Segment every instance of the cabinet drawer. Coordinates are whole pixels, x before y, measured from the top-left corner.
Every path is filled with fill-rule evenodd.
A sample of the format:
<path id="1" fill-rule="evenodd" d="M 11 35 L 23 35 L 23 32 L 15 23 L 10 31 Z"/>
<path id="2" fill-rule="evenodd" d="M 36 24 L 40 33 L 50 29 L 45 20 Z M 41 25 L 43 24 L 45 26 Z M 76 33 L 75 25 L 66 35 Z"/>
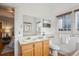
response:
<path id="1" fill-rule="evenodd" d="M 47 45 L 45 44 L 49 45 L 49 41 L 48 40 L 44 40 L 46 41 L 43 41 L 43 44 Z"/>
<path id="2" fill-rule="evenodd" d="M 26 44 L 21 46 L 22 50 L 26 50 L 33 49 L 33 44 Z"/>

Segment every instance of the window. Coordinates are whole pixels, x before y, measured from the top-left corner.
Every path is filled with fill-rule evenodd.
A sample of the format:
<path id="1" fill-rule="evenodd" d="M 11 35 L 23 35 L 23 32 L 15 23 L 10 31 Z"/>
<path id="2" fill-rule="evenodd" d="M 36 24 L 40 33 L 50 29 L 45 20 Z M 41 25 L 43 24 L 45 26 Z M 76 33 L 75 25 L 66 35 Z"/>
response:
<path id="1" fill-rule="evenodd" d="M 76 24 L 76 28 L 79 32 L 79 11 L 76 11 L 75 14 Z"/>
<path id="2" fill-rule="evenodd" d="M 71 18 L 70 14 L 65 14 L 67 15 L 63 15 L 59 17 L 58 18 L 58 25 L 59 29 L 57 30 L 62 31 L 71 31 Z"/>

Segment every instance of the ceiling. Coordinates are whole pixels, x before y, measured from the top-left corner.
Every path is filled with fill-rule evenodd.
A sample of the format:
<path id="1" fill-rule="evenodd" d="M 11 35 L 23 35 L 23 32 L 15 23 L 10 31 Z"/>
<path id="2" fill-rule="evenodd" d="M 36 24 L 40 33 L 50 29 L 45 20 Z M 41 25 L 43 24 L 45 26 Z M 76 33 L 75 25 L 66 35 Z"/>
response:
<path id="1" fill-rule="evenodd" d="M 51 15 L 56 13 L 60 11 L 61 10 L 68 9 L 73 7 L 79 5 L 78 3 L 0 3 L 0 5 L 2 5 L 15 8 L 20 7 L 27 7 L 34 6 L 32 7 L 38 6 L 38 7 L 42 6 L 46 7 L 50 9 Z"/>
<path id="2" fill-rule="evenodd" d="M 79 6 L 79 4 L 78 3 L 0 3 L 0 6 L 5 6 L 5 7 L 14 8 L 15 9 L 20 7 L 22 9 L 22 8 L 26 8 L 26 10 L 24 11 L 26 13 L 29 15 L 27 9 L 33 9 L 32 11 L 29 11 L 30 13 L 32 13 L 32 11 L 35 11 L 33 13 L 37 13 L 38 15 L 41 15 L 44 14 L 45 16 L 50 17 L 50 19 L 53 18 L 58 15 L 57 14 L 59 14 L 60 12 L 63 12 L 63 10 L 66 10 L 75 7 L 75 6 Z M 7 15 L 8 17 L 13 17 L 13 15 L 10 14 L 5 14 L 5 17 Z M 40 8 L 43 8 L 39 10 L 39 9 L 36 9 L 36 10 L 32 8 L 36 8 L 39 7 Z M 43 9 L 44 8 L 44 10 Z M 41 11 L 39 12 L 39 11 Z M 2 14 L 0 13 L 0 14 Z M 45 10 L 45 11 L 44 10 Z M 27 12 L 26 11 L 27 11 Z M 44 11 L 44 12 L 43 12 Z M 34 15 L 34 14 L 33 14 Z M 39 16 L 38 16 L 39 17 Z"/>

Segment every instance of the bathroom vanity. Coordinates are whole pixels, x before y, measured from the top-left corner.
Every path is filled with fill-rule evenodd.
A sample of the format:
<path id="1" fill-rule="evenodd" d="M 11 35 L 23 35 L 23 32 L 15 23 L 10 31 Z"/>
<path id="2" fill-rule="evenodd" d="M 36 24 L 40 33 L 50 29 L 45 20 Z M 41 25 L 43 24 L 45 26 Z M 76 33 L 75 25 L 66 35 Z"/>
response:
<path id="1" fill-rule="evenodd" d="M 20 45 L 20 55 L 23 56 L 48 56 L 49 54 L 49 39 L 47 38 L 42 38 L 44 39 L 31 40 L 27 40 L 26 42 L 24 41 L 25 42 L 19 41 Z"/>
<path id="2" fill-rule="evenodd" d="M 23 38 L 21 38 L 21 41 L 19 38 L 19 51 L 20 49 L 19 53 L 20 51 L 19 55 L 24 56 L 48 56 L 49 54 L 49 40 L 48 35 L 51 33 L 47 33 L 50 31 L 51 27 L 51 21 L 49 20 L 43 19 L 36 17 L 25 15 L 23 17 Z"/>

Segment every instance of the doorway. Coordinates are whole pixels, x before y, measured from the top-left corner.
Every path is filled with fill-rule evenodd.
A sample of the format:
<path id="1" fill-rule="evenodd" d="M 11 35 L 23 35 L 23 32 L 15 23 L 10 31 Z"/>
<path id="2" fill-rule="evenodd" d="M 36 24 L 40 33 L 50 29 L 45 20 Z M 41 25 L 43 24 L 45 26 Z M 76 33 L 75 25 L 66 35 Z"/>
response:
<path id="1" fill-rule="evenodd" d="M 14 56 L 14 8 L 2 6 L 0 6 L 0 56 Z"/>

